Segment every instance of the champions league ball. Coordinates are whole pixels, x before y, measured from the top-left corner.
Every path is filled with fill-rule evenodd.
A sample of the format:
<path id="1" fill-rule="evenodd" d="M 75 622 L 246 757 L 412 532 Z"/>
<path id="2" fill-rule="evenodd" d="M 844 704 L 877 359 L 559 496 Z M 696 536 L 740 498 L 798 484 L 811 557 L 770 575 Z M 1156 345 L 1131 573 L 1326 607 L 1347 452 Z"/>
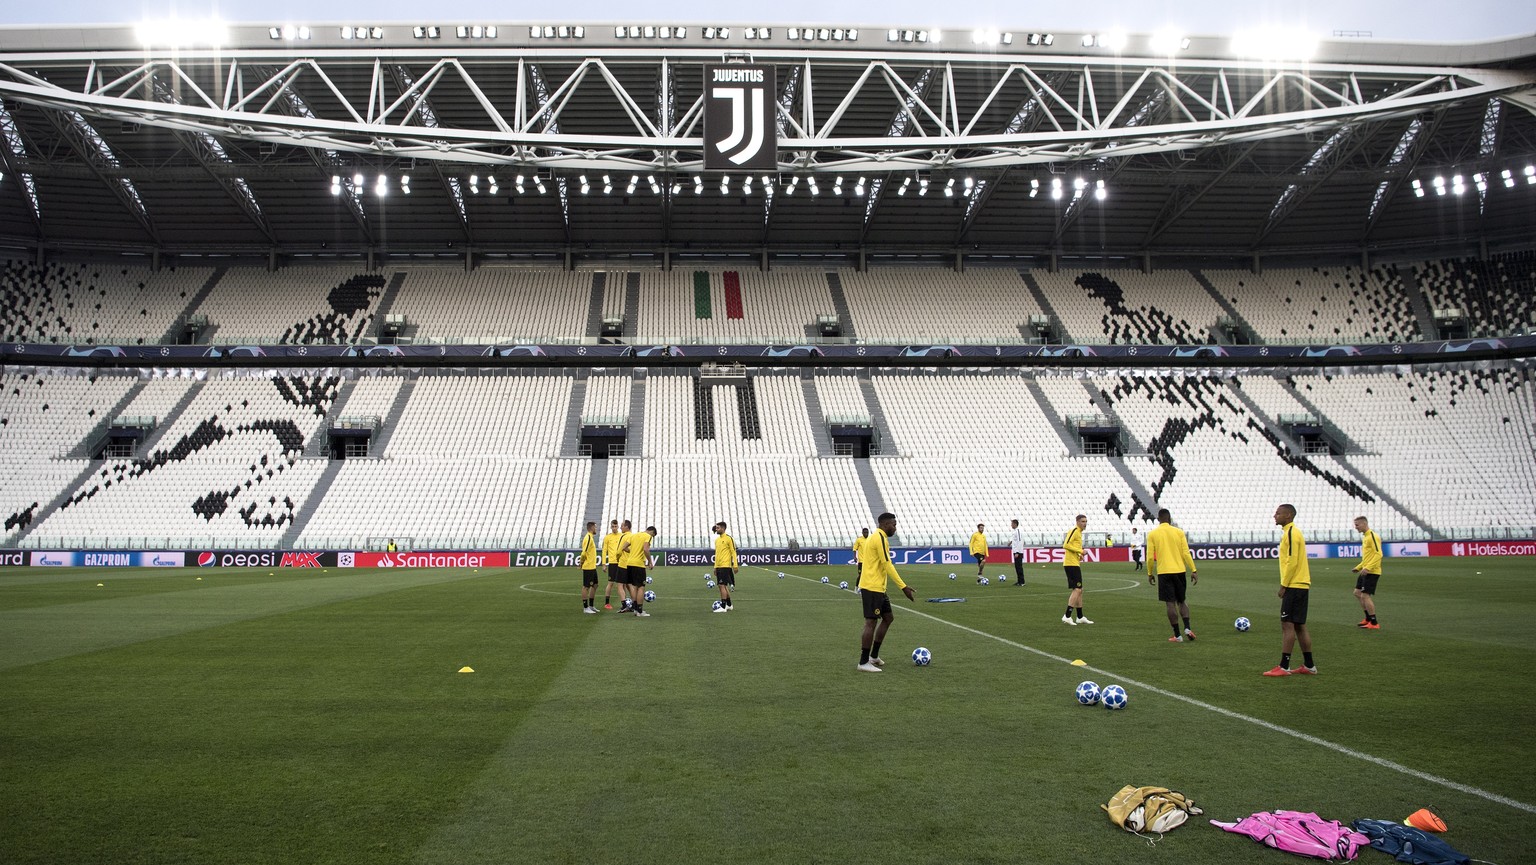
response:
<path id="1" fill-rule="evenodd" d="M 985 577 L 980 577 L 980 585 L 989 585 L 989 580 Z"/>
<path id="2" fill-rule="evenodd" d="M 1128 701 L 1128 694 L 1122 686 L 1112 684 L 1104 687 L 1101 694 L 1102 701 L 1106 709 L 1117 710 L 1125 708 Z"/>
<path id="3" fill-rule="evenodd" d="M 826 576 L 822 576 L 820 582 L 823 584 L 830 584 L 830 579 Z"/>
<path id="4" fill-rule="evenodd" d="M 785 576 L 784 572 L 778 572 L 777 577 L 782 580 Z"/>
<path id="5" fill-rule="evenodd" d="M 722 601 L 717 600 L 712 603 L 711 610 L 714 611 L 718 611 L 724 608 L 724 605 Z"/>
<path id="6" fill-rule="evenodd" d="M 706 588 L 714 588 L 717 584 L 712 580 L 706 580 Z"/>
<path id="7" fill-rule="evenodd" d="M 652 577 L 648 575 L 645 580 L 645 584 L 649 585 L 653 583 L 653 579 Z"/>
<path id="8" fill-rule="evenodd" d="M 1079 703 L 1086 706 L 1091 706 L 1097 704 L 1100 699 L 1100 690 L 1098 684 L 1092 681 L 1083 681 L 1077 687 L 1075 693 Z"/>
<path id="9" fill-rule="evenodd" d="M 838 588 L 842 590 L 846 590 L 850 587 L 847 581 L 840 581 Z"/>
<path id="10" fill-rule="evenodd" d="M 949 575 L 949 579 L 954 580 L 957 578 L 955 573 L 950 573 Z"/>
<path id="11" fill-rule="evenodd" d="M 656 600 L 656 595 L 654 591 L 646 590 L 643 595 L 644 601 L 648 602 L 652 602 Z"/>
<path id="12" fill-rule="evenodd" d="M 1251 621 L 1246 617 L 1240 617 L 1235 620 L 1234 626 L 1238 632 L 1245 632 L 1251 629 Z"/>
<path id="13" fill-rule="evenodd" d="M 912 657 L 913 661 L 916 666 L 926 666 L 930 664 L 932 656 L 930 651 L 924 647 L 919 647 L 913 650 Z"/>

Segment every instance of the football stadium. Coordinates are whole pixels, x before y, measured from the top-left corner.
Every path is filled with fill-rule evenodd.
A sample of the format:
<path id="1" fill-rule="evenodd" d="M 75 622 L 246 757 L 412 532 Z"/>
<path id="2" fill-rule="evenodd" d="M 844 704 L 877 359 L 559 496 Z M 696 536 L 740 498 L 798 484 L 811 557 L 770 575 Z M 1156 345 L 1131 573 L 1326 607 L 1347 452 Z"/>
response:
<path id="1" fill-rule="evenodd" d="M 0 27 L 0 862 L 65 863 L 1282 863 L 1289 852 L 1340 861 L 1530 863 L 1536 688 L 1536 36 L 1429 44 L 1338 34 L 923 29 L 906 22 L 435 20 Z M 1124 787 L 1172 789 L 1131 813 L 1117 797 Z"/>

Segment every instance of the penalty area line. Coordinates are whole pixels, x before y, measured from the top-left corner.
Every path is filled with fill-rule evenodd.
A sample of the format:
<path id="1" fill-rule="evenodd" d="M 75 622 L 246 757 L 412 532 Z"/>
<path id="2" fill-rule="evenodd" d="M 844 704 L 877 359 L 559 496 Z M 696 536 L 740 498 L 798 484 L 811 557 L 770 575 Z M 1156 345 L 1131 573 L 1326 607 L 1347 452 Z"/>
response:
<path id="1" fill-rule="evenodd" d="M 1419 770 L 1281 725 L 1228 709 L 1089 665 L 1082 669 L 1113 678 L 1141 689 L 1236 720 L 1245 722 L 1387 769 L 1430 783 L 1529 813 L 1536 814 L 1536 806 Z M 1071 660 L 1022 643 L 948 620 L 920 609 L 914 608 L 908 611 L 918 616 L 1070 666 Z"/>

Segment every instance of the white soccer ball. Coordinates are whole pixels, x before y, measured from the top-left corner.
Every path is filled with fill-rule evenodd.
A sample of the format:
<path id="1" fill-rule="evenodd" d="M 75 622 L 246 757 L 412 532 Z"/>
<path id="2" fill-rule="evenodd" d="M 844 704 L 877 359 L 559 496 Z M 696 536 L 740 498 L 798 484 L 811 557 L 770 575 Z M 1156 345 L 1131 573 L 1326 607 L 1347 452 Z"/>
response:
<path id="1" fill-rule="evenodd" d="M 847 581 L 840 581 L 838 588 L 842 590 L 846 590 L 850 587 Z"/>
<path id="2" fill-rule="evenodd" d="M 949 575 L 949 579 L 954 580 L 957 578 L 956 574 L 954 573 L 950 573 Z"/>
<path id="3" fill-rule="evenodd" d="M 652 577 L 648 575 L 645 580 L 645 584 L 649 585 L 653 583 L 653 579 Z"/>
<path id="4" fill-rule="evenodd" d="M 724 608 L 724 604 L 721 600 L 717 600 L 712 603 L 711 610 L 714 611 L 718 611 Z"/>
<path id="5" fill-rule="evenodd" d="M 783 572 L 778 572 L 777 576 L 779 579 L 783 579 L 785 577 L 785 573 Z"/>
<path id="6" fill-rule="evenodd" d="M 823 584 L 830 584 L 830 579 L 826 576 L 822 576 L 820 582 Z"/>
<path id="7" fill-rule="evenodd" d="M 913 650 L 912 657 L 913 661 L 916 666 L 926 666 L 930 664 L 932 657 L 930 650 L 924 647 L 919 647 Z"/>
<path id="8" fill-rule="evenodd" d="M 656 595 L 654 591 L 648 590 L 644 592 L 643 597 L 646 602 L 652 602 L 656 600 Z"/>
<path id="9" fill-rule="evenodd" d="M 1238 617 L 1235 621 L 1234 626 L 1238 632 L 1245 632 L 1251 629 L 1251 621 L 1246 617 Z"/>
<path id="10" fill-rule="evenodd" d="M 1101 693 L 1101 699 L 1106 709 L 1117 710 L 1125 708 L 1128 701 L 1128 695 L 1124 688 L 1118 685 L 1111 684 L 1104 687 Z"/>
<path id="11" fill-rule="evenodd" d="M 1075 692 L 1078 702 L 1083 705 L 1088 706 L 1094 705 L 1098 703 L 1100 699 L 1100 689 L 1096 682 L 1090 681 L 1084 681 L 1078 685 Z"/>
<path id="12" fill-rule="evenodd" d="M 708 572 L 707 572 L 703 575 L 706 580 L 712 579 L 712 574 Z"/>
<path id="13" fill-rule="evenodd" d="M 709 580 L 705 582 L 707 588 L 713 588 L 717 585 L 713 580 Z"/>
<path id="14" fill-rule="evenodd" d="M 985 577 L 981 577 L 979 581 L 979 585 L 989 585 L 989 580 Z"/>

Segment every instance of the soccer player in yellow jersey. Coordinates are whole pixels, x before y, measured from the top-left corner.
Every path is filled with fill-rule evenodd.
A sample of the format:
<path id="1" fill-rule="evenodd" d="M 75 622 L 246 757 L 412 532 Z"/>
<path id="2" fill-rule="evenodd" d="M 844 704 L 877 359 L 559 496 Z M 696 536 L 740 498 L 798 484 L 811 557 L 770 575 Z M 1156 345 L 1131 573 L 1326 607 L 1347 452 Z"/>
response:
<path id="1" fill-rule="evenodd" d="M 863 558 L 862 555 L 862 548 L 869 538 L 870 532 L 868 527 L 862 528 L 862 535 L 855 538 L 852 547 L 854 553 L 855 581 L 855 586 L 862 575 Z"/>
<path id="2" fill-rule="evenodd" d="M 644 532 L 628 534 L 621 546 L 621 552 L 624 556 L 627 564 L 626 573 L 626 581 L 631 603 L 631 609 L 637 617 L 651 617 L 643 610 L 645 580 L 648 569 L 652 567 L 650 552 L 651 544 L 657 532 L 654 526 L 648 526 Z"/>
<path id="3" fill-rule="evenodd" d="M 717 536 L 715 544 L 714 569 L 715 579 L 720 596 L 720 603 L 713 608 L 713 612 L 729 612 L 732 608 L 732 593 L 736 573 L 739 568 L 739 559 L 733 538 L 727 533 L 727 524 L 721 520 L 713 528 Z"/>
<path id="4" fill-rule="evenodd" d="M 582 539 L 579 560 L 579 564 L 582 574 L 582 602 L 583 612 L 587 614 L 595 614 L 595 594 L 598 580 L 597 569 L 598 550 L 595 533 L 596 521 L 587 521 Z"/>
<path id="5" fill-rule="evenodd" d="M 1196 636 L 1191 627 L 1190 613 L 1186 600 L 1186 574 L 1190 584 L 1198 585 L 1198 576 L 1185 533 L 1171 523 L 1171 512 L 1167 508 L 1159 510 L 1157 516 L 1159 524 L 1147 534 L 1145 542 L 1150 554 L 1148 561 L 1148 583 L 1158 588 L 1159 599 L 1166 603 L 1167 617 L 1174 633 L 1169 642 L 1194 641 Z M 1180 616 L 1183 624 L 1182 635 L 1180 629 Z"/>
<path id="6" fill-rule="evenodd" d="M 915 591 L 903 582 L 891 560 L 889 538 L 896 533 L 896 516 L 889 512 L 879 514 L 876 533 L 867 539 L 862 548 L 863 564 L 859 586 L 865 621 L 861 639 L 861 655 L 857 670 L 865 672 L 880 672 L 885 663 L 879 657 L 881 645 L 893 619 L 893 611 L 887 591 L 889 581 L 894 581 L 910 602 L 915 600 Z"/>
<path id="7" fill-rule="evenodd" d="M 1062 618 L 1063 623 L 1072 625 L 1095 624 L 1084 616 L 1081 599 L 1083 582 L 1081 568 L 1081 558 L 1083 551 L 1083 534 L 1087 524 L 1087 516 L 1080 514 L 1075 517 L 1076 524 L 1067 534 L 1062 545 L 1064 570 L 1070 592 L 1066 611 Z"/>
<path id="8" fill-rule="evenodd" d="M 1281 585 L 1278 595 L 1281 599 L 1282 652 L 1280 665 L 1262 674 L 1275 677 L 1297 674 L 1316 674 L 1310 635 L 1306 627 L 1310 581 L 1310 572 L 1305 539 L 1300 529 L 1293 525 L 1297 510 L 1290 503 L 1278 506 L 1274 516 L 1275 524 L 1283 528 L 1278 551 Z M 1294 671 L 1290 669 L 1292 651 L 1298 641 L 1304 654 L 1304 665 Z"/>
<path id="9" fill-rule="evenodd" d="M 1354 519 L 1354 528 L 1362 534 L 1361 560 L 1352 570 L 1358 574 L 1356 586 L 1354 592 L 1362 607 L 1365 617 L 1357 626 L 1364 629 L 1379 629 L 1374 602 L 1374 596 L 1381 571 L 1383 553 L 1379 535 L 1369 528 L 1367 518 L 1362 515 Z"/>
<path id="10" fill-rule="evenodd" d="M 618 584 L 622 607 L 625 597 L 622 567 L 619 562 L 619 542 L 622 536 L 618 520 L 611 520 L 609 531 L 604 537 L 602 545 L 603 562 L 607 570 L 607 584 L 605 588 L 605 600 L 604 609 L 611 609 L 611 598 L 614 586 Z"/>
<path id="11" fill-rule="evenodd" d="M 969 551 L 972 557 L 976 559 L 978 566 L 977 579 L 978 585 L 983 578 L 983 572 L 989 549 L 988 542 L 984 532 L 984 524 L 978 524 L 977 529 L 970 538 L 969 545 Z"/>

